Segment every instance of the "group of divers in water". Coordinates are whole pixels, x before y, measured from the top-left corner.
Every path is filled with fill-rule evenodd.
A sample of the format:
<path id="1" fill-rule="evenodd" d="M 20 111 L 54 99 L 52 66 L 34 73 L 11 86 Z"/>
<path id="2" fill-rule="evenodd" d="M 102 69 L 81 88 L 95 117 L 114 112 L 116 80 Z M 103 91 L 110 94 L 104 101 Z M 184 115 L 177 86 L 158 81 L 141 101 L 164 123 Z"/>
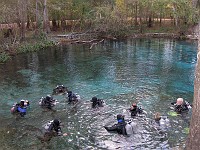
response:
<path id="1" fill-rule="evenodd" d="M 130 120 L 129 121 L 125 120 L 125 116 L 121 114 L 117 114 L 117 123 L 111 126 L 104 126 L 105 129 L 110 132 L 116 132 L 116 133 L 129 136 L 133 133 L 132 131 L 134 126 L 134 122 Z M 44 137 L 41 138 L 41 141 L 50 141 L 50 139 L 54 136 L 65 136 L 68 134 L 66 133 L 62 133 L 61 126 L 61 122 L 59 119 L 55 119 L 51 121 L 42 126 L 45 130 Z M 52 95 L 55 95 L 64 94 L 68 100 L 68 104 L 76 105 L 81 99 L 79 95 L 70 91 L 63 85 L 57 85 L 55 89 L 53 89 L 53 91 Z M 18 103 L 15 103 L 11 109 L 11 113 L 14 115 L 19 115 L 17 116 L 24 117 L 26 114 L 27 109 L 30 105 L 30 102 L 27 100 L 22 100 Z M 176 101 L 171 103 L 172 107 L 171 107 L 176 113 L 181 114 L 189 111 L 192 107 L 188 102 L 183 100 L 183 98 L 178 98 Z M 59 102 L 50 95 L 45 96 L 47 97 L 42 97 L 39 101 L 38 105 L 39 105 L 43 108 L 51 109 Z M 147 114 L 145 113 L 147 112 L 137 105 L 137 103 L 134 103 L 127 109 L 130 113 L 132 118 L 133 118 L 142 114 Z M 159 126 L 170 123 L 167 117 L 168 116 L 161 116 L 160 112 L 155 112 L 154 117 L 155 123 Z M 99 99 L 96 97 L 92 97 L 91 101 L 90 99 L 92 109 L 97 109 L 105 106 L 105 102 L 103 99 Z"/>

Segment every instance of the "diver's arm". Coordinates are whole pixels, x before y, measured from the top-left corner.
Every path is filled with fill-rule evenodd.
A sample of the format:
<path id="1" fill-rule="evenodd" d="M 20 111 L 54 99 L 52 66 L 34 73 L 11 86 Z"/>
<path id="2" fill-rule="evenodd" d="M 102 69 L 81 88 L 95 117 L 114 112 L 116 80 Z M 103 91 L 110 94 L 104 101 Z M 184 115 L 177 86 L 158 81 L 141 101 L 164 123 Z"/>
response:
<path id="1" fill-rule="evenodd" d="M 116 124 L 110 127 L 108 127 L 104 126 L 104 128 L 108 131 L 117 131 L 117 125 Z"/>
<path id="2" fill-rule="evenodd" d="M 175 105 L 177 103 L 175 102 L 171 102 L 171 105 Z"/>

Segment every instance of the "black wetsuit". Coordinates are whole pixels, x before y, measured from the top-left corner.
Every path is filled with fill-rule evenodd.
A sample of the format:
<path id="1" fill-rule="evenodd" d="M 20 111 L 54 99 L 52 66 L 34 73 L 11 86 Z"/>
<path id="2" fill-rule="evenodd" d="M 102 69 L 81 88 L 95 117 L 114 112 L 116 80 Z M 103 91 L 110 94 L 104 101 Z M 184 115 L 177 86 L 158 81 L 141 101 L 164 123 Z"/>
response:
<path id="1" fill-rule="evenodd" d="M 134 109 L 130 108 L 129 110 L 131 113 L 132 118 L 133 117 L 137 115 L 138 114 L 142 114 L 143 112 L 144 111 L 140 108 L 136 106 L 137 107 L 132 108 Z"/>
<path id="2" fill-rule="evenodd" d="M 62 85 L 58 85 L 54 90 L 53 88 L 53 94 L 59 94 L 67 92 L 67 88 L 66 87 Z"/>
<path id="3" fill-rule="evenodd" d="M 125 127 L 127 123 L 123 120 L 124 121 L 118 122 L 119 123 L 112 125 L 114 126 L 108 127 L 103 127 L 108 131 L 116 131 L 118 134 L 127 135 Z"/>
<path id="4" fill-rule="evenodd" d="M 73 101 L 73 103 L 79 102 L 78 101 L 76 94 L 72 93 L 73 92 L 68 92 L 68 102 L 70 105 Z"/>
<path id="5" fill-rule="evenodd" d="M 53 103 L 54 101 L 52 97 L 47 97 L 42 99 L 42 103 L 41 106 L 46 108 L 50 109 L 54 106 Z"/>
<path id="6" fill-rule="evenodd" d="M 56 125 L 53 123 L 49 126 L 48 131 L 51 132 L 55 131 L 57 134 L 57 135 L 61 135 L 62 131 L 61 132 L 61 127 Z"/>
<path id="7" fill-rule="evenodd" d="M 102 99 L 93 99 L 91 100 L 92 104 L 92 108 L 103 107 L 103 103 L 104 103 Z"/>
<path id="8" fill-rule="evenodd" d="M 187 112 L 189 109 L 186 103 L 184 101 L 182 105 L 175 105 L 175 108 L 174 108 L 177 113 Z"/>

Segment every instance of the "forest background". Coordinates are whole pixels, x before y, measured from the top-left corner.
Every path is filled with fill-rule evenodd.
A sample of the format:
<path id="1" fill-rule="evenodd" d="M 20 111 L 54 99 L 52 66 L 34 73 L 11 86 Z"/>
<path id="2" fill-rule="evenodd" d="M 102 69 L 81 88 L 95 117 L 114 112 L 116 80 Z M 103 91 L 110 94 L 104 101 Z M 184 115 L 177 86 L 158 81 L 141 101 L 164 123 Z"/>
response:
<path id="1" fill-rule="evenodd" d="M 82 33 L 88 33 L 98 38 L 109 38 L 113 39 L 122 38 L 126 38 L 131 36 L 144 35 L 148 33 L 168 33 L 167 35 L 173 38 L 187 38 L 187 35 L 192 35 L 193 38 L 197 37 L 195 30 L 199 20 L 200 6 L 199 0 L 14 0 L 1 0 L 0 7 L 0 62 L 4 62 L 10 59 L 12 55 L 27 52 L 36 51 L 48 46 L 56 45 L 56 41 L 51 39 L 52 35 Z M 74 37 L 70 37 L 72 40 Z"/>

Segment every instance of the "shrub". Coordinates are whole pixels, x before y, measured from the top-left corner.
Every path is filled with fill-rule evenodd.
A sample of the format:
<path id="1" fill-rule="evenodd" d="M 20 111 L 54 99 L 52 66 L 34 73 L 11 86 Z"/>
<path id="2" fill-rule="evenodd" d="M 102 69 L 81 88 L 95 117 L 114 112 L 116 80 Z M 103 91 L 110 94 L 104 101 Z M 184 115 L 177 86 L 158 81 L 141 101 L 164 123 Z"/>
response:
<path id="1" fill-rule="evenodd" d="M 10 59 L 11 58 L 8 53 L 4 52 L 0 53 L 0 62 L 3 63 Z"/>

